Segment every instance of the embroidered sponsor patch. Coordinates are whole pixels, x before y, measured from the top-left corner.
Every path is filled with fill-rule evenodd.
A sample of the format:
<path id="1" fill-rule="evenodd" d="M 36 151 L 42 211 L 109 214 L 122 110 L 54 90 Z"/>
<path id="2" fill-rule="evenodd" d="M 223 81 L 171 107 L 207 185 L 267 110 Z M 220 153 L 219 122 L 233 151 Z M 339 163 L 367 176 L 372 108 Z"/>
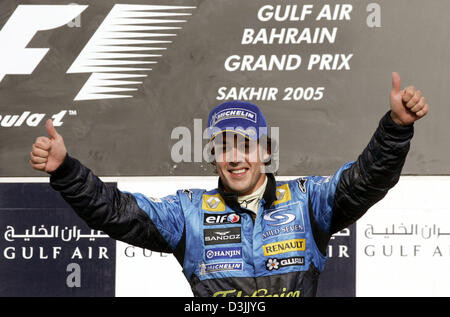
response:
<path id="1" fill-rule="evenodd" d="M 275 205 L 283 203 L 291 200 L 291 193 L 289 188 L 289 184 L 283 184 L 285 185 L 278 186 L 276 189 L 276 198 L 277 200 L 273 202 L 273 205 Z"/>
<path id="2" fill-rule="evenodd" d="M 205 250 L 205 258 L 208 260 L 225 259 L 229 259 L 242 258 L 242 248 L 240 247 L 231 247 L 227 248 L 214 248 Z"/>
<path id="3" fill-rule="evenodd" d="M 200 266 L 200 276 L 210 273 L 218 272 L 223 271 L 242 271 L 243 267 L 243 263 L 241 262 L 222 262 L 220 263 L 207 264 L 203 263 Z"/>
<path id="4" fill-rule="evenodd" d="M 212 211 L 225 211 L 225 204 L 220 194 L 210 195 L 203 194 L 203 198 L 202 203 L 202 208 L 203 210 Z"/>
<path id="5" fill-rule="evenodd" d="M 210 125 L 210 126 L 214 126 L 219 122 L 226 119 L 232 119 L 234 118 L 245 119 L 255 123 L 257 122 L 257 114 L 254 112 L 246 109 L 238 108 L 233 108 L 229 109 L 225 109 L 214 114 L 211 120 Z"/>
<path id="6" fill-rule="evenodd" d="M 263 247 L 264 256 L 271 256 L 273 255 L 286 253 L 296 251 L 304 251 L 306 247 L 306 240 L 304 239 L 290 239 L 292 240 L 280 241 L 276 242 L 265 245 L 263 245 L 262 249 Z"/>
<path id="7" fill-rule="evenodd" d="M 305 223 L 303 211 L 302 207 L 300 202 L 294 203 L 267 210 L 263 217 L 262 230 L 262 236 L 263 240 L 269 238 L 282 235 L 293 233 L 305 233 Z"/>
<path id="8" fill-rule="evenodd" d="M 205 245 L 225 244 L 232 243 L 241 243 L 241 227 L 231 227 L 229 228 L 208 229 L 204 229 L 204 241 Z"/>
<path id="9" fill-rule="evenodd" d="M 278 259 L 280 258 L 269 258 L 266 262 L 266 269 L 270 271 L 275 270 L 277 270 L 283 267 L 294 266 L 304 266 L 305 264 L 304 257 L 302 256 L 300 257 L 293 257 Z"/>
<path id="10" fill-rule="evenodd" d="M 205 213 L 204 216 L 204 225 L 213 225 L 234 224 L 240 224 L 241 222 L 241 216 L 235 213 L 219 214 L 211 214 Z"/>

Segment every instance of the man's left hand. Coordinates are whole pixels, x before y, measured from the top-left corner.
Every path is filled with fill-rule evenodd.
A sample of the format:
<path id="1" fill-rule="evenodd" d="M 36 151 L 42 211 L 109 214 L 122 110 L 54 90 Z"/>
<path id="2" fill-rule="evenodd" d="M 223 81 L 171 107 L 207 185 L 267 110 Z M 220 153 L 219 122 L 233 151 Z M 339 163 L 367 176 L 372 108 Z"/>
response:
<path id="1" fill-rule="evenodd" d="M 429 107 L 420 90 L 417 90 L 414 86 L 410 86 L 402 90 L 401 89 L 401 80 L 399 74 L 393 71 L 392 76 L 392 89 L 390 95 L 391 118 L 396 124 L 406 126 L 411 124 L 423 117 L 428 113 Z"/>

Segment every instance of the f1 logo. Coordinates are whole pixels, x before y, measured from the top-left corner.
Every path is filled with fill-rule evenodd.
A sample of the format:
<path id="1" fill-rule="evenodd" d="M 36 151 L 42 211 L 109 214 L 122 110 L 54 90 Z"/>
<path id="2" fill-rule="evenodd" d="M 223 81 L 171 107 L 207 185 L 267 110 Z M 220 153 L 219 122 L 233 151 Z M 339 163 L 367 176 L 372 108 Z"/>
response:
<path id="1" fill-rule="evenodd" d="M 14 74 L 31 74 L 49 51 L 49 48 L 25 48 L 29 43 L 38 31 L 54 29 L 62 26 L 70 22 L 80 15 L 88 6 L 86 5 L 19 5 L 4 26 L 0 32 L 0 83 L 5 75 Z"/>
<path id="2" fill-rule="evenodd" d="M 182 28 L 176 25 L 186 22 L 178 17 L 192 15 L 184 10 L 196 8 L 191 6 L 115 4 L 107 16 L 68 70 L 67 73 L 92 73 L 88 80 L 78 93 L 74 100 L 91 100 L 121 98 L 130 98 L 134 95 L 122 93 L 139 90 L 137 88 L 123 87 L 131 85 L 141 85 L 142 81 L 136 80 L 148 76 L 141 73 L 153 70 L 148 65 L 158 63 L 154 59 L 163 55 L 153 53 L 165 50 L 171 41 L 167 38 L 178 35 L 172 31 Z M 54 29 L 67 24 L 79 16 L 89 6 L 72 4 L 70 5 L 19 5 L 0 32 L 0 83 L 7 74 L 16 74 L 30 75 L 48 52 L 50 48 L 25 48 L 38 31 Z"/>

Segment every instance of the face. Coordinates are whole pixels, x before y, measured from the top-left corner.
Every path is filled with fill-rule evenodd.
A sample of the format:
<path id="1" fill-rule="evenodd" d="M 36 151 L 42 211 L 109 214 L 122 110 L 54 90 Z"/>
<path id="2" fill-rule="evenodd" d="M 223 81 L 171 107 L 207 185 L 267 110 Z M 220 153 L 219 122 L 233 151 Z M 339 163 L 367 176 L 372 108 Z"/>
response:
<path id="1" fill-rule="evenodd" d="M 246 195 L 250 194 L 260 187 L 265 182 L 264 164 L 261 158 L 261 147 L 258 142 L 249 140 L 238 134 L 232 134 L 222 133 L 216 137 L 214 145 L 217 171 L 226 190 L 236 192 L 240 195 Z M 265 156 L 269 155 L 266 151 Z"/>

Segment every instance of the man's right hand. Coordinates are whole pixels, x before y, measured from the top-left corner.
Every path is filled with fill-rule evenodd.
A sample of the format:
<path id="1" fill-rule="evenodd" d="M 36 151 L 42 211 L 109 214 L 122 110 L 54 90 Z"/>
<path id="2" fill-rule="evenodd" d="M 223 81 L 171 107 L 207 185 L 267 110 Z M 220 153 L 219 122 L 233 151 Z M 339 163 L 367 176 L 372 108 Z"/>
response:
<path id="1" fill-rule="evenodd" d="M 38 137 L 32 147 L 32 150 L 30 154 L 31 158 L 29 162 L 32 167 L 37 170 L 42 171 L 49 173 L 54 171 L 61 165 L 64 160 L 66 156 L 67 152 L 62 136 L 58 134 L 55 128 L 54 128 L 52 120 L 48 119 L 46 123 L 46 127 L 47 133 L 49 137 Z"/>

